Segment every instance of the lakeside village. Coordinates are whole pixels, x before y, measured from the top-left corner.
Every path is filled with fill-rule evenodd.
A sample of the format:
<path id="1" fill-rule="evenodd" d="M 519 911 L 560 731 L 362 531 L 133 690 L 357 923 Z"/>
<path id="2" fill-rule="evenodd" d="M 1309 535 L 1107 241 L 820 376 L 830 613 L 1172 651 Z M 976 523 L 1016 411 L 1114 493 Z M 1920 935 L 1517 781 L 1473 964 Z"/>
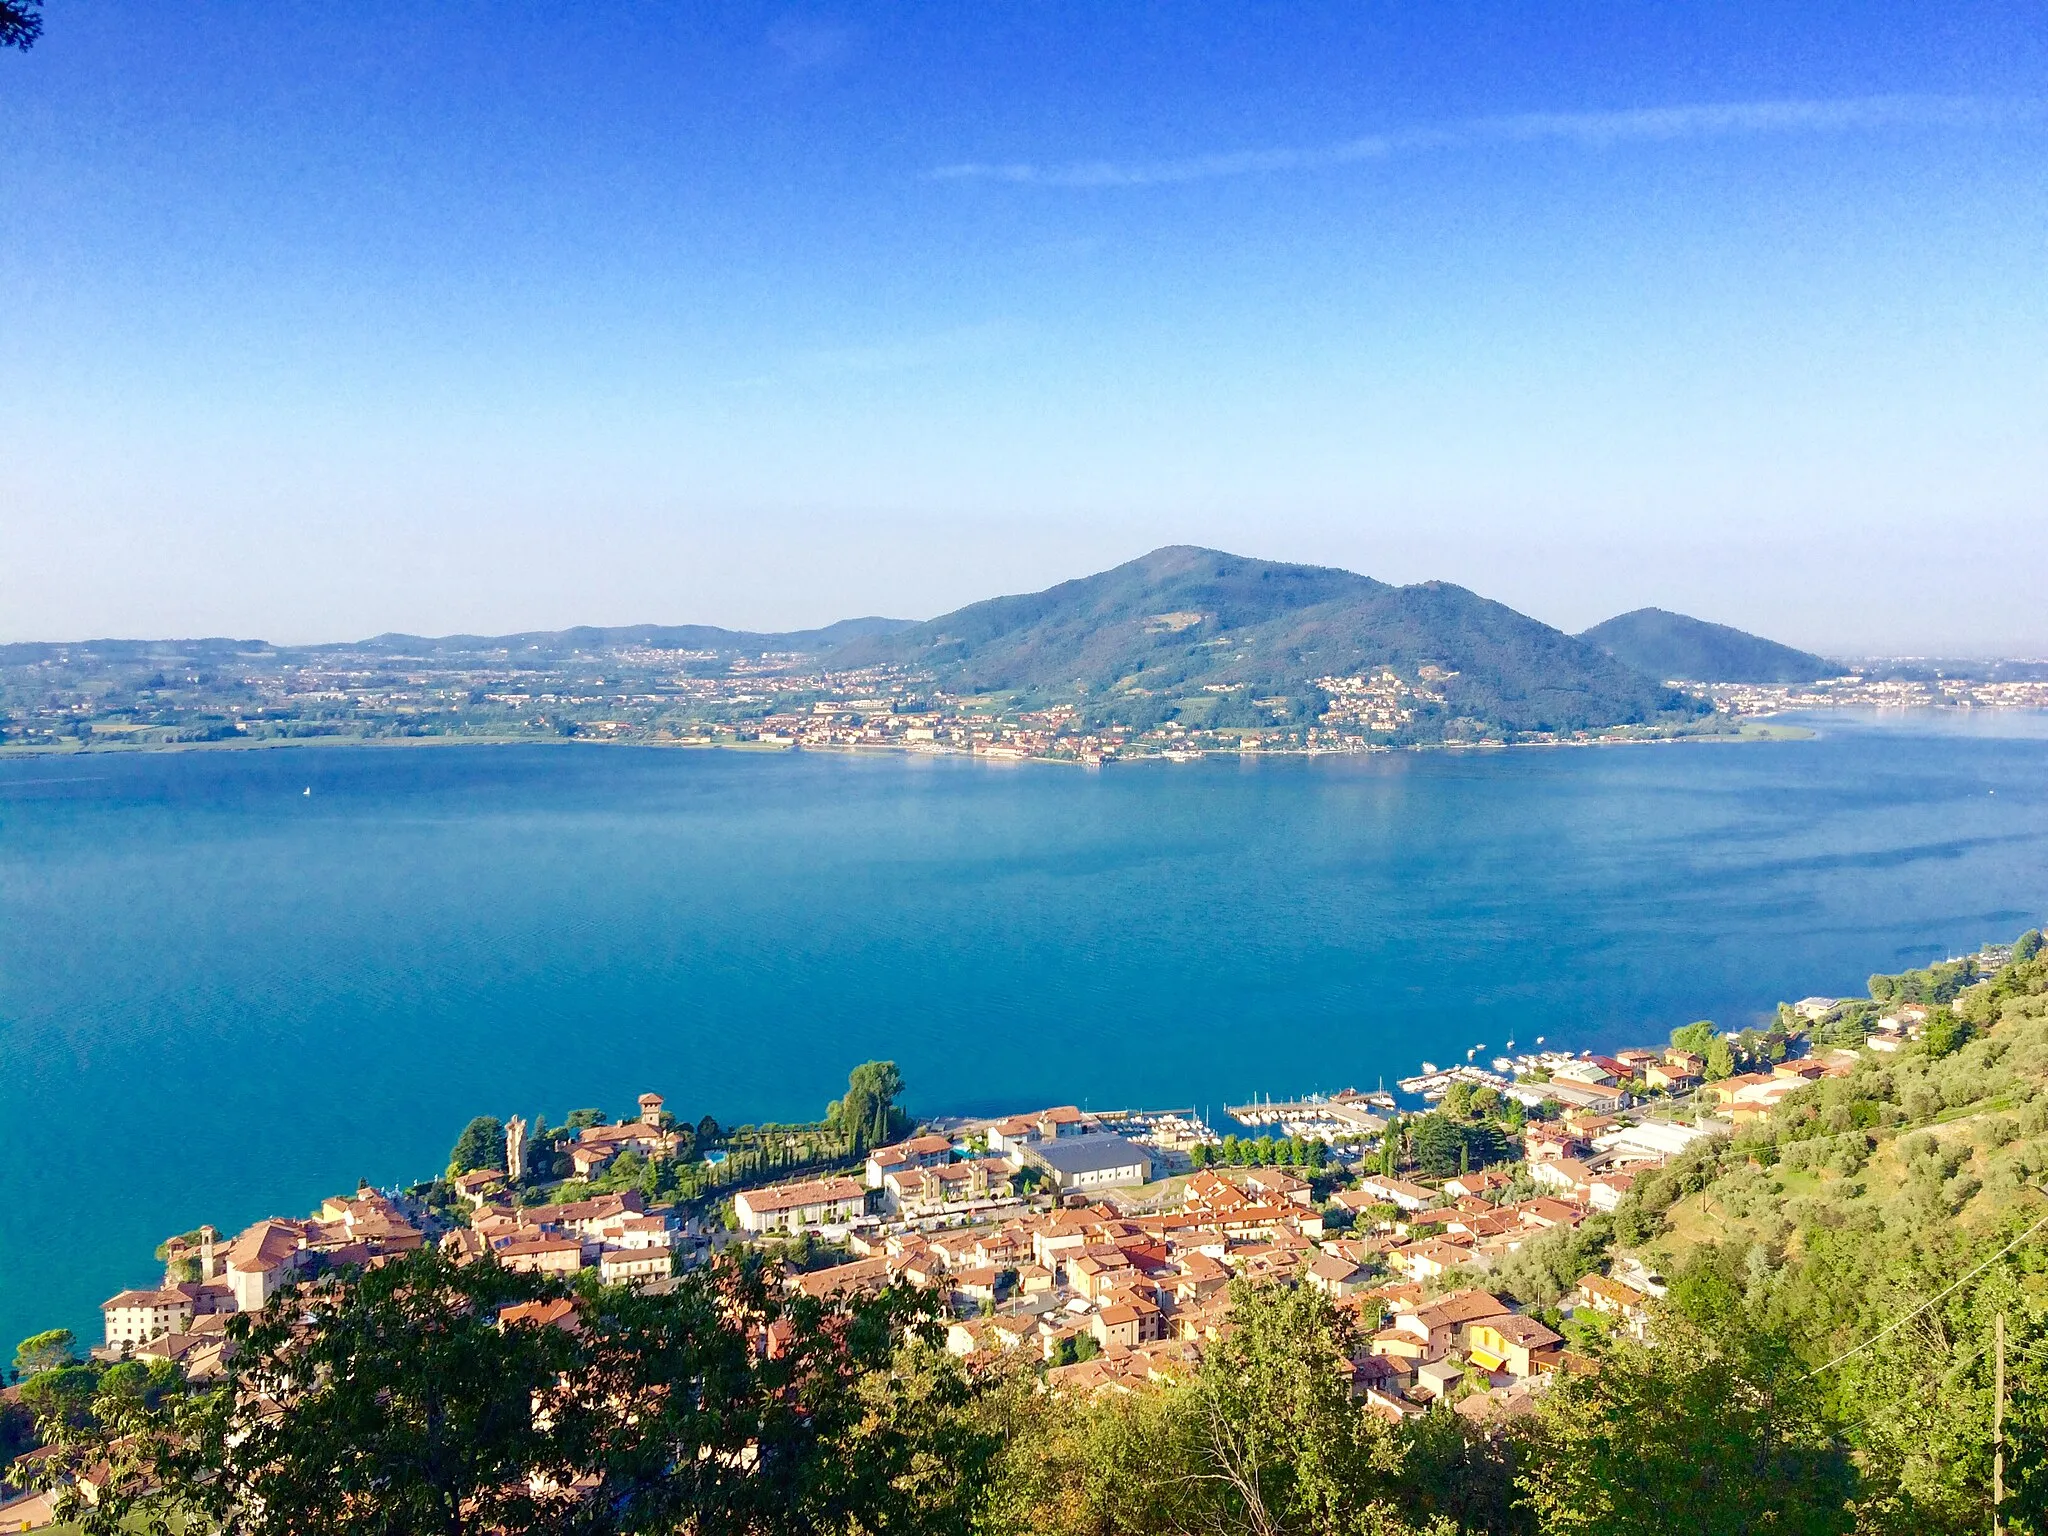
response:
<path id="1" fill-rule="evenodd" d="M 205 659 L 101 656 L 90 646 L 61 647 L 0 667 L 0 747 L 36 750 L 329 740 L 430 741 L 594 740 L 627 744 L 768 749 L 887 750 L 1100 764 L 1112 760 L 1196 758 L 1211 753 L 1359 753 L 1409 745 L 1445 702 L 1442 685 L 1456 674 L 1426 664 L 1407 677 L 1387 667 L 1365 675 L 1319 677 L 1298 696 L 1257 696 L 1243 685 L 1210 684 L 1155 697 L 1142 687 L 1118 690 L 1116 711 L 1150 724 L 1110 724 L 1094 699 L 1038 705 L 1006 695 L 949 696 L 930 675 L 889 666 L 834 670 L 803 652 L 747 654 L 627 646 L 540 662 L 504 651 L 452 657 L 339 646 L 300 652 L 258 648 Z M 1880 664 L 1867 673 L 1798 685 L 1677 684 L 1712 700 L 1716 713 L 1679 734 L 1729 734 L 1747 720 L 1793 710 L 1845 707 L 2048 708 L 2048 682 L 2035 678 L 1929 676 Z M 1583 732 L 1516 734 L 1516 744 L 1579 744 L 1665 738 L 1671 730 L 1645 726 Z M 1501 732 L 1476 726 L 1456 738 L 1469 747 L 1508 745 Z"/>
<path id="2" fill-rule="evenodd" d="M 969 1362 L 1033 1360 L 1053 1392 L 1121 1392 L 1189 1369 L 1229 1327 L 1233 1280 L 1313 1287 L 1358 1316 L 1361 1349 L 1349 1363 L 1353 1395 L 1387 1419 L 1408 1419 L 1442 1400 L 1472 1419 L 1517 1411 L 1563 1370 L 1586 1367 L 1587 1332 L 1644 1337 L 1661 1279 L 1631 1260 L 1560 1280 L 1563 1300 L 1539 1312 L 1517 1305 L 1513 1281 L 1526 1244 L 1617 1208 L 1634 1183 L 1699 1140 L 1744 1126 L 1817 1079 L 1849 1075 L 1862 1053 L 1949 1048 L 1937 1035 L 1958 1026 L 1942 1004 L 1877 995 L 1784 1004 L 1769 1029 L 1724 1033 L 1704 1021 L 1676 1031 L 1669 1043 L 1598 1054 L 1539 1051 L 1426 1071 L 1401 1086 L 1430 1107 L 1406 1113 L 1384 1092 L 1236 1105 L 1229 1114 L 1262 1135 L 1219 1134 L 1192 1111 L 1087 1113 L 1068 1105 L 997 1118 L 905 1122 L 893 1065 L 866 1063 L 820 1124 L 733 1128 L 679 1122 L 653 1092 L 623 1121 L 580 1110 L 561 1128 L 481 1117 L 462 1132 L 447 1177 L 401 1190 L 362 1189 L 328 1199 L 311 1217 L 263 1219 L 228 1241 L 208 1226 L 165 1242 L 162 1281 L 106 1300 L 101 1362 L 144 1362 L 200 1382 L 222 1376 L 234 1314 L 258 1310 L 285 1286 L 437 1244 L 458 1260 L 654 1289 L 734 1245 L 764 1248 L 788 1290 L 823 1299 L 900 1284 L 939 1292 L 950 1318 L 946 1347 Z M 1948 996 L 2014 959 L 2011 947 L 1991 947 L 1929 969 Z"/>

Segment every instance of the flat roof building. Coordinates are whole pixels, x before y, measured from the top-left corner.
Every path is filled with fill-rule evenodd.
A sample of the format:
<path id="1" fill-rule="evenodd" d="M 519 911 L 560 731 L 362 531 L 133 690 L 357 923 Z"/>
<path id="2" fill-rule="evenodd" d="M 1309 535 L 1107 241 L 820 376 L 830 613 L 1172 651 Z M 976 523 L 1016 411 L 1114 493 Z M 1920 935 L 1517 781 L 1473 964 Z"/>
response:
<path id="1" fill-rule="evenodd" d="M 1029 1144 L 1024 1150 L 1025 1160 L 1046 1170 L 1060 1190 L 1142 1185 L 1152 1177 L 1152 1158 L 1147 1148 L 1114 1134 L 1101 1133 L 1059 1137 Z"/>

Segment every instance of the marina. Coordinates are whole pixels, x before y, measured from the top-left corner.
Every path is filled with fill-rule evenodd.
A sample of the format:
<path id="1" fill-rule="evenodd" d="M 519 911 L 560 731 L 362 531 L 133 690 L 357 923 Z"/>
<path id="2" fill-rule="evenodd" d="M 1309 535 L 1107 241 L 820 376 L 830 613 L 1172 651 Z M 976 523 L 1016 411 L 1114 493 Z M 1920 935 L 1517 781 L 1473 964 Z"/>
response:
<path id="1" fill-rule="evenodd" d="M 1285 1101 L 1263 1100 L 1226 1108 L 1226 1113 L 1241 1124 L 1249 1126 L 1277 1126 L 1284 1134 L 1317 1137 L 1325 1140 L 1378 1135 L 1386 1129 L 1386 1119 L 1373 1110 L 1395 1108 L 1392 1096 L 1381 1092 L 1369 1095 L 1348 1090 L 1335 1096 L 1312 1095 L 1305 1098 Z"/>

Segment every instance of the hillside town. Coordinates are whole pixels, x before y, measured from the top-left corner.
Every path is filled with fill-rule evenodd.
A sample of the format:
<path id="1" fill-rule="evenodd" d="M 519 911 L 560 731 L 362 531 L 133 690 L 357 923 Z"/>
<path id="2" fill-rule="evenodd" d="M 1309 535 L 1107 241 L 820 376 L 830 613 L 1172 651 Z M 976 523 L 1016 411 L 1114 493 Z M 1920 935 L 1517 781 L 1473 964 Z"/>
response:
<path id="1" fill-rule="evenodd" d="M 1787 712 L 1839 709 L 1930 709 L 1971 710 L 2048 708 L 2048 682 L 2039 663 L 2011 668 L 1992 667 L 1990 676 L 1944 675 L 1906 666 L 1803 683 L 1711 683 L 1700 686 L 1719 710 L 1735 717 L 1765 717 Z M 2021 675 L 2003 675 L 2008 669 Z"/>
<path id="2" fill-rule="evenodd" d="M 2048 704 L 2048 686 L 2032 668 L 1946 677 L 1886 666 L 1812 684 L 1678 684 L 1712 701 L 1716 713 L 1682 728 L 1634 726 L 1568 731 L 1441 730 L 1451 670 L 1430 664 L 1317 677 L 1277 693 L 1235 683 L 1193 683 L 1164 698 L 1128 689 L 1114 698 L 1053 701 L 1003 693 L 960 694 L 929 672 L 893 665 L 834 667 L 826 657 L 799 651 L 740 652 L 624 643 L 540 656 L 503 646 L 451 651 L 442 643 L 287 648 L 224 641 L 208 652 L 142 642 L 17 647 L 0 658 L 0 749 L 64 750 L 329 741 L 436 742 L 535 740 L 768 750 L 899 751 L 1099 764 L 1128 759 L 1178 760 L 1213 753 L 1361 753 L 1448 740 L 1471 746 L 1593 744 L 1734 731 L 1743 720 L 1793 711 L 1845 707 L 2038 708 Z"/>
<path id="3" fill-rule="evenodd" d="M 366 646 L 290 650 L 226 643 L 227 651 L 198 660 L 174 654 L 102 655 L 89 645 L 25 647 L 19 660 L 0 657 L 0 749 L 68 750 L 322 741 L 457 742 L 577 740 L 668 747 L 896 751 L 1099 764 L 1122 758 L 1178 758 L 1212 752 L 1364 752 L 1407 741 L 1420 711 L 1443 704 L 1440 684 L 1455 674 L 1427 665 L 1409 680 L 1386 668 L 1367 676 L 1326 677 L 1299 692 L 1257 696 L 1241 685 L 1202 685 L 1156 709 L 1150 723 L 1119 722 L 1141 693 L 1085 711 L 1077 702 L 1039 702 L 1007 695 L 950 693 L 932 674 L 898 666 L 834 667 L 804 652 L 734 653 L 625 644 L 570 657 L 538 659 L 506 651 L 484 654 L 407 653 Z M 1228 727 L 1208 718 L 1225 703 L 1249 707 Z M 1641 730 L 1573 732 L 1573 740 L 1627 739 Z"/>
<path id="4" fill-rule="evenodd" d="M 291 1288 L 374 1272 L 431 1247 L 453 1264 L 660 1295 L 720 1256 L 753 1255 L 783 1296 L 834 1307 L 884 1295 L 923 1295 L 942 1320 L 942 1347 L 972 1375 L 1021 1372 L 1056 1399 L 1116 1397 L 1191 1378 L 1233 1332 L 1233 1311 L 1275 1286 L 1308 1293 L 1346 1322 L 1342 1382 L 1357 1409 L 1398 1427 L 1443 1408 L 1484 1434 L 1495 1417 L 1530 1413 L 1562 1378 L 1593 1372 L 1617 1342 L 1655 1343 L 1665 1280 L 1624 1244 L 1576 1245 L 1579 1228 L 1622 1219 L 1638 1181 L 1720 1145 L 1807 1091 L 1906 1052 L 1940 1059 L 1955 1048 L 1950 1000 L 2035 962 L 2042 941 L 2032 933 L 1898 978 L 1873 977 L 1870 998 L 1809 997 L 1781 1006 L 1771 1027 L 1722 1033 L 1703 1021 L 1674 1031 L 1670 1042 L 1604 1052 L 1541 1050 L 1423 1071 L 1386 1091 L 1235 1105 L 1224 1135 L 1191 1109 L 1090 1112 L 1069 1104 L 995 1117 L 905 1120 L 891 1102 L 903 1084 L 890 1063 L 865 1063 L 820 1127 L 723 1128 L 678 1120 L 652 1091 L 621 1121 L 578 1110 L 562 1128 L 480 1117 L 463 1131 L 446 1176 L 407 1188 L 335 1194 L 306 1216 L 269 1216 L 231 1237 L 207 1225 L 164 1241 L 160 1279 L 107 1298 L 91 1369 L 196 1385 L 230 1381 L 246 1318 Z M 53 1494 L 34 1488 L 33 1448 L 9 1471 L 0 1530 L 32 1530 L 54 1519 Z M 787 1314 L 767 1313 L 746 1347 L 766 1363 L 795 1346 Z M 566 1299 L 512 1307 L 501 1321 L 577 1327 L 576 1305 Z M 819 1153 L 817 1136 L 865 1126 L 901 1132 Z M 729 1184 L 682 1178 L 682 1162 L 743 1169 Z M 775 1178 L 766 1147 L 781 1145 L 801 1176 Z M 62 1330 L 24 1342 L 23 1350 L 61 1345 Z"/>
<path id="5" fill-rule="evenodd" d="M 166 1241 L 163 1279 L 104 1302 L 101 1359 L 164 1360 L 198 1381 L 220 1375 L 232 1315 L 258 1310 L 285 1285 L 349 1266 L 373 1266 L 433 1242 L 460 1261 L 648 1288 L 733 1246 L 806 1240 L 822 1262 L 788 1265 L 789 1290 L 820 1298 L 900 1284 L 938 1292 L 952 1317 L 946 1347 L 971 1362 L 1020 1357 L 1043 1363 L 1052 1390 L 1118 1391 L 1187 1368 L 1228 1325 L 1231 1280 L 1311 1286 L 1356 1318 L 1365 1347 L 1351 1364 L 1356 1395 L 1377 1412 L 1399 1418 L 1447 1398 L 1468 1416 L 1510 1410 L 1575 1360 L 1566 1331 L 1585 1324 L 1641 1332 L 1660 1278 L 1636 1269 L 1586 1274 L 1546 1322 L 1486 1284 L 1530 1240 L 1617 1208 L 1636 1180 L 1704 1138 L 1743 1126 L 1816 1080 L 1851 1073 L 1858 1051 L 1813 1049 L 1712 1080 L 1703 1054 L 1675 1045 L 1593 1053 L 1546 1052 L 1404 1079 L 1414 1097 L 1525 1106 L 1519 1136 L 1497 1160 L 1436 1174 L 1411 1166 L 1392 1096 L 1353 1094 L 1234 1111 L 1280 1125 L 1273 1164 L 1224 1165 L 1230 1144 L 1190 1111 L 1096 1115 L 1067 1105 L 988 1120 L 950 1119 L 868 1153 L 842 1173 L 742 1187 L 720 1206 L 651 1203 L 637 1187 L 580 1194 L 619 1159 L 674 1159 L 683 1140 L 656 1093 L 641 1094 L 635 1117 L 580 1127 L 567 1145 L 566 1176 L 543 1187 L 529 1179 L 527 1123 L 507 1121 L 500 1164 L 452 1174 L 441 1188 L 337 1194 L 306 1218 L 268 1217 L 229 1239 L 208 1226 Z M 1874 1019 L 1861 1049 L 1896 1052 L 1926 1026 L 1929 1008 L 1906 1003 Z M 1826 1018 L 1841 1000 L 1810 997 L 1784 1011 L 1807 1024 Z M 1968 963 L 1994 967 L 2004 957 L 1990 949 Z"/>

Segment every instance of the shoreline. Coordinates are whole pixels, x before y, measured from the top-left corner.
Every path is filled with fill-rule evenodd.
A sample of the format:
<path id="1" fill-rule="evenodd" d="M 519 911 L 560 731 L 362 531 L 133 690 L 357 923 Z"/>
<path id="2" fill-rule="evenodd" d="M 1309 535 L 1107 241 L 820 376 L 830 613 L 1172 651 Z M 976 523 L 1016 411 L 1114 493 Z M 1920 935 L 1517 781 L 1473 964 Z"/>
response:
<path id="1" fill-rule="evenodd" d="M 521 746 L 769 753 L 804 752 L 960 758 L 999 764 L 1042 763 L 1093 769 L 1116 764 L 1167 763 L 1228 759 L 1358 757 L 1398 753 L 1456 752 L 1466 753 L 1701 744 L 1731 745 L 1815 739 L 1818 733 L 1804 726 L 1767 725 L 1761 717 L 1735 730 L 1636 737 L 1599 736 L 1560 740 L 1376 744 L 1363 747 L 1203 748 L 1175 753 L 1163 751 L 1104 756 L 1098 761 L 1039 753 L 986 753 L 953 747 L 886 743 L 765 743 L 747 740 L 699 741 L 530 735 L 385 737 L 339 735 L 180 742 L 61 744 L 0 744 L 0 760 L 335 748 L 399 750 Z M 1939 706 L 1922 706 L 1930 713 L 1940 712 Z"/>

